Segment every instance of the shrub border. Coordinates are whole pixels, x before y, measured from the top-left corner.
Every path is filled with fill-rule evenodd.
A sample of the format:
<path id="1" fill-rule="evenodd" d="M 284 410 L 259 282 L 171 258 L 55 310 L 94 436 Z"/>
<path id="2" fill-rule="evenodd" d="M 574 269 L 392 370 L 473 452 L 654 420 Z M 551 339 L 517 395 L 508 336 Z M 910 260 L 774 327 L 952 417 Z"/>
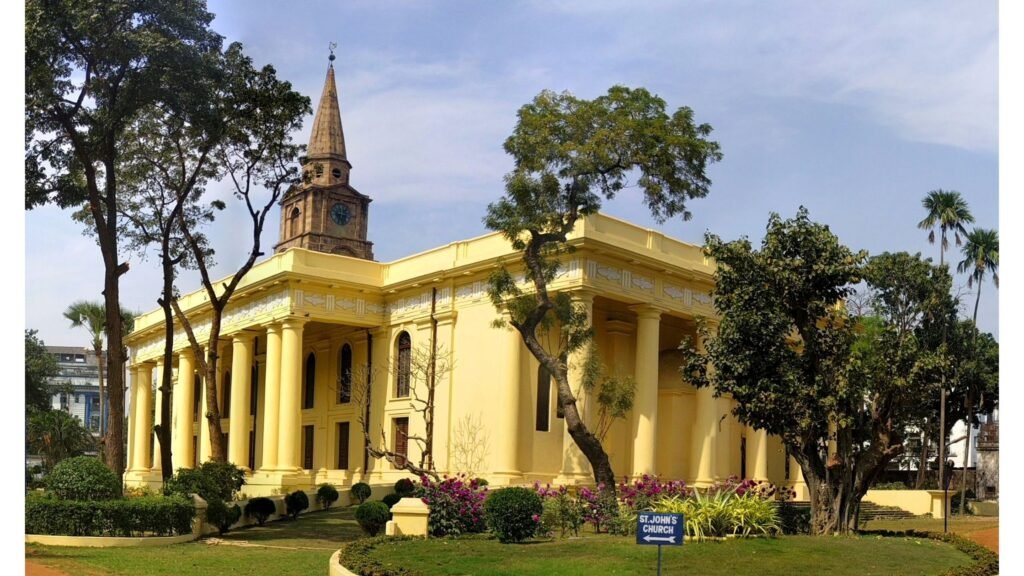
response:
<path id="1" fill-rule="evenodd" d="M 967 555 L 974 561 L 970 565 L 957 568 L 951 568 L 938 576 L 996 576 L 999 572 L 999 559 L 998 554 L 979 544 L 957 534 L 926 531 L 907 530 L 903 531 L 880 530 L 860 531 L 860 535 L 872 535 L 888 537 L 907 537 L 926 538 L 944 542 L 952 545 L 959 551 Z"/>
<path id="2" fill-rule="evenodd" d="M 80 536 L 48 535 L 25 534 L 25 544 L 31 543 L 50 546 L 62 546 L 100 548 L 131 547 L 150 547 L 171 545 L 189 542 L 198 539 L 199 535 L 195 532 L 176 536 L 118 537 Z"/>

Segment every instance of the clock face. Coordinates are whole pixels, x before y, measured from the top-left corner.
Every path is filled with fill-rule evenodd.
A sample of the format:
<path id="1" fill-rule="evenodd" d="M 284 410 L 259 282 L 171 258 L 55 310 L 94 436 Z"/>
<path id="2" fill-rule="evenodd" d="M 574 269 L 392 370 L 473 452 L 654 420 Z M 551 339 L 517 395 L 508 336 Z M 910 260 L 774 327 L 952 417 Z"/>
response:
<path id="1" fill-rule="evenodd" d="M 340 226 L 346 225 L 351 219 L 351 214 L 349 208 L 346 204 L 338 202 L 333 205 L 330 210 L 330 217 L 334 223 Z"/>

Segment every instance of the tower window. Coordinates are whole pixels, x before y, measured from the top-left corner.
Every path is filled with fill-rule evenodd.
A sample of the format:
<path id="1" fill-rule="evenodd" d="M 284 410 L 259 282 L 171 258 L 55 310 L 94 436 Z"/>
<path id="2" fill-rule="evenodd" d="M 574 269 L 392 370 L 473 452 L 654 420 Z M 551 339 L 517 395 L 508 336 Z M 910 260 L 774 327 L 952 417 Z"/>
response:
<path id="1" fill-rule="evenodd" d="M 397 346 L 397 367 L 396 397 L 408 397 L 410 393 L 411 367 L 411 338 L 408 333 L 403 331 L 398 337 Z"/>
<path id="2" fill-rule="evenodd" d="M 289 236 L 293 236 L 297 235 L 300 231 L 300 211 L 298 207 L 293 207 L 289 215 Z"/>
<path id="3" fill-rule="evenodd" d="M 334 168 L 332 171 L 332 175 L 336 178 L 340 178 L 342 174 L 341 170 L 338 168 Z"/>

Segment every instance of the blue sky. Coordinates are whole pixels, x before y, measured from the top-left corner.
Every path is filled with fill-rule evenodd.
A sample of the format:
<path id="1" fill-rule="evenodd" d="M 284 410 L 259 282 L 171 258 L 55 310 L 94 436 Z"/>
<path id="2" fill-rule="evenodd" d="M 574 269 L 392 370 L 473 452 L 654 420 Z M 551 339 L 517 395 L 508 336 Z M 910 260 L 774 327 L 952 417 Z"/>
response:
<path id="1" fill-rule="evenodd" d="M 621 2 L 574 0 L 547 2 L 295 2 L 285 9 L 280 1 L 210 1 L 214 28 L 230 41 L 241 41 L 259 65 L 268 63 L 317 104 L 326 71 L 328 41 L 338 42 L 336 72 L 353 185 L 372 198 L 369 232 L 378 260 L 386 261 L 486 232 L 481 222 L 486 205 L 502 194 L 502 177 L 512 166 L 501 146 L 514 127 L 516 110 L 543 89 L 564 90 L 591 99 L 615 84 L 646 88 L 662 97 L 671 109 L 689 105 L 698 121 L 711 124 L 725 157 L 711 169 L 712 193 L 689 204 L 694 219 L 657 224 L 645 212 L 634 189 L 605 204 L 606 212 L 698 244 L 707 229 L 728 240 L 744 235 L 759 243 L 771 211 L 790 217 L 801 204 L 853 249 L 921 252 L 938 260 L 938 250 L 915 225 L 924 217 L 920 199 L 936 187 L 961 191 L 981 227 L 998 228 L 998 23 L 996 2 Z M 102 266 L 97 247 L 64 212 L 50 207 L 26 213 L 26 324 L 52 345 L 86 345 L 87 334 L 69 329 L 60 312 L 74 299 L 101 299 Z M 133 268 L 122 280 L 123 303 L 134 310 L 155 309 L 160 283 L 154 260 L 125 254 Z M 228 274 L 243 259 L 247 232 L 241 209 L 234 205 L 212 229 L 221 274 Z M 979 314 L 981 329 L 998 334 L 998 291 L 986 282 Z M 970 315 L 974 297 L 961 275 L 955 280 Z M 263 238 L 268 249 L 276 241 L 278 217 L 274 212 Z M 178 282 L 183 291 L 199 287 L 193 275 Z M 306 142 L 312 116 L 295 139 Z M 960 260 L 955 245 L 947 260 Z"/>

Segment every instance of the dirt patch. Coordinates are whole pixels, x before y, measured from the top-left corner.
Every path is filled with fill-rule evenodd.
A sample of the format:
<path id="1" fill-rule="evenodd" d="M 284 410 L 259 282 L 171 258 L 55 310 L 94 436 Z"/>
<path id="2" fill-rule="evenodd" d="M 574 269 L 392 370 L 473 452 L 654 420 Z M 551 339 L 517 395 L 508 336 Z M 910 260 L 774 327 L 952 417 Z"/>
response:
<path id="1" fill-rule="evenodd" d="M 969 533 L 965 535 L 965 537 L 997 553 L 999 550 L 999 529 L 997 527 Z"/>
<path id="2" fill-rule="evenodd" d="M 26 576 L 69 576 L 66 572 L 26 559 Z"/>

